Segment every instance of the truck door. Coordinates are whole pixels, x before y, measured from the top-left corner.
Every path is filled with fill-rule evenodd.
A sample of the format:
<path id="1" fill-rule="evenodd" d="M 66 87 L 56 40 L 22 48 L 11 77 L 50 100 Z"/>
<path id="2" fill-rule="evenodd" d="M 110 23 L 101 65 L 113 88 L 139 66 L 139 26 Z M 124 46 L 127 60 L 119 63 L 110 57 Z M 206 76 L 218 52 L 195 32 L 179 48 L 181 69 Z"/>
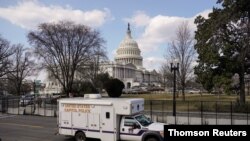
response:
<path id="1" fill-rule="evenodd" d="M 71 116 L 71 112 L 60 112 L 59 115 L 60 113 L 59 126 L 59 133 L 66 135 L 72 135 L 72 129 Z"/>
<path id="2" fill-rule="evenodd" d="M 120 134 L 121 140 L 123 140 L 136 141 L 141 140 L 141 136 L 143 132 L 142 132 L 140 124 L 132 117 L 123 117 L 121 122 L 120 129 Z"/>
<path id="3" fill-rule="evenodd" d="M 99 132 L 100 124 L 99 126 L 100 122 L 99 114 L 95 113 L 89 113 L 88 116 L 88 127 L 89 131 L 95 132 Z"/>
<path id="4" fill-rule="evenodd" d="M 83 129 L 81 130 L 86 130 L 88 125 L 86 124 L 88 123 L 87 119 L 88 121 L 87 117 L 87 113 L 76 112 L 72 112 L 72 127 L 74 128 Z"/>
<path id="5" fill-rule="evenodd" d="M 116 139 L 116 124 L 114 118 L 115 118 L 114 115 L 113 107 L 111 106 L 102 106 L 101 113 L 101 124 L 102 136 L 102 140 L 115 141 Z"/>

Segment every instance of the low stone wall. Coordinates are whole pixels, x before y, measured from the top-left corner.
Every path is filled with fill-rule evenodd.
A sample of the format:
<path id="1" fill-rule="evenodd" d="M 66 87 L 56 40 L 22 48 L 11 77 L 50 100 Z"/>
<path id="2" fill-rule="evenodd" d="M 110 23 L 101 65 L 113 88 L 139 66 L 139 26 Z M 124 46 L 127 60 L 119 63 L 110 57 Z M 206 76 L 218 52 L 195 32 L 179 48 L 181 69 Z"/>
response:
<path id="1" fill-rule="evenodd" d="M 57 115 L 55 110 L 45 109 L 39 109 L 35 110 L 35 114 L 34 112 L 35 115 L 46 116 L 57 116 Z"/>
<path id="2" fill-rule="evenodd" d="M 25 107 L 13 108 L 8 108 L 7 113 L 10 114 L 25 115 L 32 115 L 47 116 L 52 116 L 56 117 L 58 114 L 58 112 L 57 111 L 53 109 L 49 109 L 39 108 L 37 106 L 31 105 L 29 105 Z"/>
<path id="3" fill-rule="evenodd" d="M 157 122 L 162 122 L 168 124 L 172 124 L 197 125 L 232 125 L 230 124 L 237 125 L 249 125 L 250 123 L 250 119 L 232 119 L 232 120 L 229 118 L 217 118 L 202 117 L 204 118 L 197 117 L 177 116 L 176 117 L 172 116 L 168 116 L 152 115 L 152 121 Z M 28 115 L 32 115 L 47 116 L 54 117 L 58 116 L 58 111 L 55 109 L 51 109 L 37 108 L 34 106 L 30 105 L 30 106 L 15 108 L 8 108 L 7 112 L 10 114 L 16 114 L 23 115 L 27 114 Z M 151 116 L 147 113 L 144 114 L 148 117 L 150 117 Z"/>

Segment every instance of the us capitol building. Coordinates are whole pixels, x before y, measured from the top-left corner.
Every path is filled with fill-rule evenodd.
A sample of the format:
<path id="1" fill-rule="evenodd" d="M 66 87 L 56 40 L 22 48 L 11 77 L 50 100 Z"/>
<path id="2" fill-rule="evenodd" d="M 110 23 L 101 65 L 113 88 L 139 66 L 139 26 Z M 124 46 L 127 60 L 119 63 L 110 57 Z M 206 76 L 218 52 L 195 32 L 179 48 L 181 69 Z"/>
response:
<path id="1" fill-rule="evenodd" d="M 141 52 L 136 41 L 132 38 L 129 23 L 128 25 L 127 32 L 125 37 L 120 44 L 118 49 L 117 50 L 114 61 L 102 62 L 100 63 L 99 72 L 108 72 L 109 74 L 112 78 L 116 78 L 124 82 L 125 88 L 131 88 L 135 86 L 145 86 L 143 87 L 152 86 L 159 86 L 160 84 L 160 76 L 155 70 L 151 71 L 146 70 L 143 66 L 143 59 L 141 55 Z M 40 93 L 47 94 L 60 93 L 62 89 L 62 87 L 57 80 L 53 79 L 53 78 L 49 72 L 48 73 L 48 78 L 46 82 L 44 90 Z"/>
<path id="2" fill-rule="evenodd" d="M 125 37 L 121 42 L 116 52 L 116 54 L 114 58 L 114 61 L 103 63 L 101 64 L 100 68 L 108 72 L 111 77 L 116 78 L 124 82 L 125 86 L 125 88 L 130 88 L 134 86 L 158 86 L 160 83 L 160 76 L 155 70 L 151 71 L 146 70 L 143 66 L 143 59 L 141 55 L 141 52 L 137 43 L 132 37 L 131 34 L 130 25 L 128 24 L 127 32 L 126 33 Z"/>

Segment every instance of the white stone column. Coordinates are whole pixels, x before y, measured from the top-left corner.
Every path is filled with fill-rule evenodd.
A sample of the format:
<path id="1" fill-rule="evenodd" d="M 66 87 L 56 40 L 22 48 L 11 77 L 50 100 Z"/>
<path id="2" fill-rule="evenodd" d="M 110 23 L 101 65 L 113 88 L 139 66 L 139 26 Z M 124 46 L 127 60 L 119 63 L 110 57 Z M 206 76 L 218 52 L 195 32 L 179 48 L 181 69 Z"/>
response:
<path id="1" fill-rule="evenodd" d="M 118 68 L 118 77 L 121 78 L 121 75 L 120 68 Z"/>
<path id="2" fill-rule="evenodd" d="M 124 64 L 124 68 L 125 74 L 124 72 L 124 77 L 127 78 L 127 74 L 126 76 L 127 72 L 127 69 Z"/>

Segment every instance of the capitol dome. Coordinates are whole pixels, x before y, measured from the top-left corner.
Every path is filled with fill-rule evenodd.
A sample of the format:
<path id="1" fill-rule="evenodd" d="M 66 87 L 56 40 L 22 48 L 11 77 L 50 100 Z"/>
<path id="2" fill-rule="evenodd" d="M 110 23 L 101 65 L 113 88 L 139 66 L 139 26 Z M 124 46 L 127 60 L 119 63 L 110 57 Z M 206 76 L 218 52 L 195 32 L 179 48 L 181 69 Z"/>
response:
<path id="1" fill-rule="evenodd" d="M 143 59 L 141 55 L 140 56 L 141 52 L 136 41 L 134 40 L 133 39 L 131 35 L 130 25 L 128 23 L 127 33 L 125 37 L 120 44 L 119 47 L 116 52 L 115 61 L 118 63 L 124 63 L 126 64 L 131 63 L 135 65 L 137 67 L 142 67 L 142 61 Z"/>

